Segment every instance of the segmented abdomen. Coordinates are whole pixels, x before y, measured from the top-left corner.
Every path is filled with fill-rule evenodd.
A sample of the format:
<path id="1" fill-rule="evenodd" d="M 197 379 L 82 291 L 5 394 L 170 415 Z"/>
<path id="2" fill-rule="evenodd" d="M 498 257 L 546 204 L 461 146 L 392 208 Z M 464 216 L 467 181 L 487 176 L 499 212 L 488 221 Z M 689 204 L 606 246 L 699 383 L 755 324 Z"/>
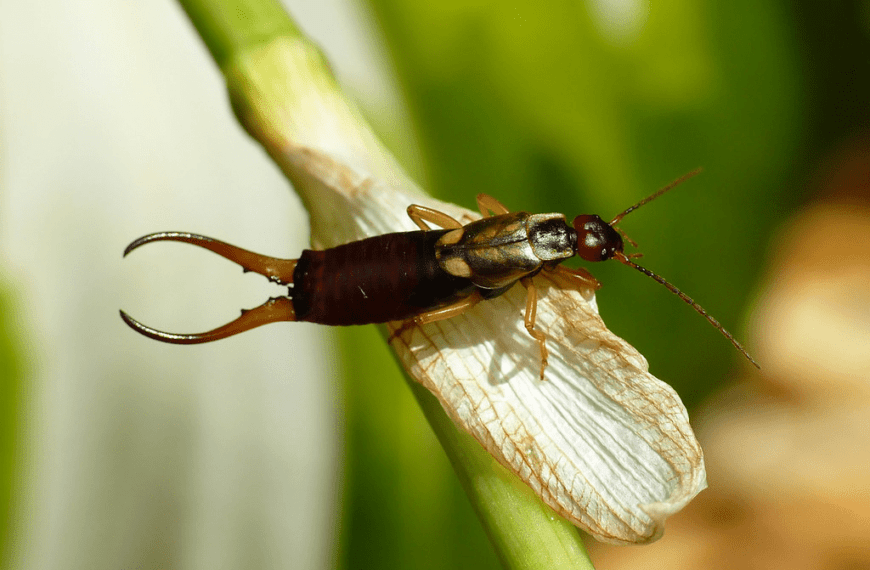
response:
<path id="1" fill-rule="evenodd" d="M 435 258 L 435 242 L 447 231 L 435 230 L 385 234 L 321 251 L 304 250 L 295 267 L 292 297 L 297 320 L 330 325 L 349 325 L 375 323 L 406 319 L 431 309 L 442 306 L 471 293 L 475 288 L 467 278 L 455 277 L 443 271 Z"/>

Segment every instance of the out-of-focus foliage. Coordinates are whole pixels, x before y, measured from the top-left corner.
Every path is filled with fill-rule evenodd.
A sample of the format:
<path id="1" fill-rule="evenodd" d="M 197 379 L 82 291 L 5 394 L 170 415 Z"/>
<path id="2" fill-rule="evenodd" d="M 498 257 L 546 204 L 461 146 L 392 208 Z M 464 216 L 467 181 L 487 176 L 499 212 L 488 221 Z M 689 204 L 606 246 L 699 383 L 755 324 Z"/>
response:
<path id="1" fill-rule="evenodd" d="M 10 290 L 3 284 L 0 288 L 0 568 L 4 564 L 11 540 L 12 519 L 11 512 L 14 497 L 15 479 L 19 474 L 15 469 L 17 435 L 20 429 L 20 418 L 19 401 L 22 369 L 19 342 L 15 340 L 15 334 L 20 332 L 13 321 L 9 298 Z"/>

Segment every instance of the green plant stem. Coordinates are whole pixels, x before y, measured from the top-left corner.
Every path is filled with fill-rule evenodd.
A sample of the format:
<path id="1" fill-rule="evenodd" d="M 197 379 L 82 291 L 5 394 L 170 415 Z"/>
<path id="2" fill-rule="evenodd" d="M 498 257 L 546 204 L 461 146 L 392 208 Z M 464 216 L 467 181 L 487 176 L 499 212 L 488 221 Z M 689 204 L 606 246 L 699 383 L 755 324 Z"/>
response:
<path id="1" fill-rule="evenodd" d="M 451 462 L 505 568 L 516 569 L 589 569 L 593 568 L 577 528 L 556 514 L 547 506 L 516 476 L 500 465 L 471 435 L 460 431 L 444 411 L 437 399 L 421 385 L 409 379 L 409 384 L 423 411 Z"/>
<path id="2" fill-rule="evenodd" d="M 302 37 L 299 29 L 279 2 L 271 0 L 178 0 L 181 5 L 196 28 L 219 67 L 223 68 L 229 59 L 260 43 L 264 43 L 279 37 Z"/>
<path id="3" fill-rule="evenodd" d="M 308 92 L 304 83 L 316 82 L 319 90 L 334 84 L 323 60 L 312 56 L 316 51 L 305 41 L 297 27 L 278 2 L 271 0 L 179 0 L 219 66 L 224 72 L 233 101 L 246 129 L 274 156 L 279 122 L 288 119 L 283 113 L 294 105 L 301 93 Z M 592 567 L 577 529 L 553 513 L 516 477 L 505 470 L 470 436 L 458 430 L 437 401 L 426 389 L 410 379 L 410 384 L 423 410 L 451 461 L 500 558 L 506 567 L 519 570 L 546 568 L 554 570 Z M 361 125 L 363 148 L 370 148 L 368 127 Z M 287 61 L 305 61 L 305 65 L 288 70 Z"/>

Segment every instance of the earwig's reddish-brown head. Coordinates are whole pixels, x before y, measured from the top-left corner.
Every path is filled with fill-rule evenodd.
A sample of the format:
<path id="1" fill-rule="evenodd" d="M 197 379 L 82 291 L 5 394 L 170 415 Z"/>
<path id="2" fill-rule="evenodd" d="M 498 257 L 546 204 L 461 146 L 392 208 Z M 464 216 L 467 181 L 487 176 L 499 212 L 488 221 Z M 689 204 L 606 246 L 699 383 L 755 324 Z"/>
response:
<path id="1" fill-rule="evenodd" d="M 580 215 L 575 218 L 572 225 L 577 233 L 576 253 L 586 261 L 595 262 L 608 260 L 612 258 L 619 252 L 623 251 L 624 246 L 622 237 L 613 227 L 598 216 L 599 215 Z"/>

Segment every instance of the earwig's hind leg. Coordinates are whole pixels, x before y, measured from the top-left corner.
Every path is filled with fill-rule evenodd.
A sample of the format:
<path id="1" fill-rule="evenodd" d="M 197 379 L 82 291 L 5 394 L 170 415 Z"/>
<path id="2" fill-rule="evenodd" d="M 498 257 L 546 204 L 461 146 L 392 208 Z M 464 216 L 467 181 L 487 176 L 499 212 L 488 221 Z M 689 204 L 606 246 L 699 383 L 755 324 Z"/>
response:
<path id="1" fill-rule="evenodd" d="M 465 312 L 484 299 L 479 292 L 475 290 L 472 294 L 452 304 L 416 316 L 411 319 L 415 324 L 426 324 L 455 317 Z"/>
<path id="2" fill-rule="evenodd" d="M 550 269 L 547 269 L 548 273 L 565 278 L 574 288 L 581 289 L 586 289 L 591 288 L 595 290 L 601 289 L 601 284 L 590 272 L 583 268 L 572 269 L 564 267 L 560 265 Z"/>
<path id="3" fill-rule="evenodd" d="M 495 198 L 486 194 L 481 193 L 477 195 L 476 199 L 478 207 L 483 217 L 489 217 L 511 213 L 510 210 Z"/>
<path id="4" fill-rule="evenodd" d="M 160 232 L 141 237 L 130 244 L 124 251 L 124 257 L 137 248 L 148 243 L 159 241 L 175 241 L 187 243 L 209 250 L 241 266 L 245 272 L 251 271 L 265 276 L 271 281 L 280 284 L 289 284 L 293 282 L 293 276 L 297 261 L 296 259 L 281 259 L 258 254 L 206 236 L 184 232 Z"/>
<path id="5" fill-rule="evenodd" d="M 475 290 L 472 294 L 452 304 L 429 311 L 413 317 L 403 322 L 402 325 L 391 334 L 388 341 L 401 336 L 407 330 L 415 325 L 422 325 L 455 317 L 465 312 L 484 299 L 479 292 Z"/>
<path id="6" fill-rule="evenodd" d="M 461 228 L 462 224 L 447 214 L 421 205 L 412 204 L 407 208 L 407 212 L 412 221 L 423 231 L 428 231 L 432 229 L 426 222 L 428 221 L 445 229 L 454 229 Z"/>
<path id="7" fill-rule="evenodd" d="M 296 317 L 291 298 L 285 297 L 271 298 L 271 299 L 259 307 L 249 310 L 243 310 L 240 317 L 225 325 L 204 333 L 186 334 L 169 333 L 157 330 L 140 323 L 128 315 L 124 311 L 120 311 L 121 317 L 131 328 L 149 338 L 160 341 L 173 344 L 197 344 L 215 341 L 235 335 L 269 323 L 284 321 L 295 321 Z"/>
<path id="8" fill-rule="evenodd" d="M 524 322 L 525 327 L 530 335 L 539 342 L 541 357 L 540 379 L 544 381 L 544 373 L 548 363 L 548 351 L 546 347 L 546 338 L 544 334 L 534 328 L 536 318 L 537 296 L 537 291 L 535 286 L 531 277 L 525 277 L 520 280 L 521 284 L 527 289 L 527 295 L 526 308 Z"/>

